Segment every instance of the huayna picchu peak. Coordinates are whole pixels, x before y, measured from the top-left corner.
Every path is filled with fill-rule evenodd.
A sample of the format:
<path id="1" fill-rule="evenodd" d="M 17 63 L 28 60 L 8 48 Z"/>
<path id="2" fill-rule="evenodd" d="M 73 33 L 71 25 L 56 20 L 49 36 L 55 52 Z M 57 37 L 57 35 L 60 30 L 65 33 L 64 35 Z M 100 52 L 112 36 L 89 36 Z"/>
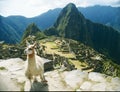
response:
<path id="1" fill-rule="evenodd" d="M 59 16 L 57 20 L 54 25 L 54 26 L 58 31 L 60 36 L 63 36 L 67 38 L 72 38 L 76 40 L 79 40 L 79 37 L 74 37 L 77 36 L 76 34 L 80 35 L 79 30 L 82 29 L 77 27 L 82 27 L 84 20 L 84 16 L 80 13 L 79 12 L 74 4 L 71 3 L 69 4 L 64 8 L 63 9 L 59 15 Z M 77 29 L 78 30 L 73 30 L 73 29 Z"/>

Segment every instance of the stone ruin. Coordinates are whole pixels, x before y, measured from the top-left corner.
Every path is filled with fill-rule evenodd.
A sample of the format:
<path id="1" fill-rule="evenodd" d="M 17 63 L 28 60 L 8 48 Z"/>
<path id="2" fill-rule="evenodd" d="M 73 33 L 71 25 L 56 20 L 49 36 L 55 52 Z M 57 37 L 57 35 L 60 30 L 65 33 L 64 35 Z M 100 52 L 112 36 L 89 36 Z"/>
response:
<path id="1" fill-rule="evenodd" d="M 56 68 L 64 68 L 69 71 L 74 70 L 76 69 L 74 65 L 69 63 L 68 57 L 67 59 L 66 57 L 55 54 L 53 54 L 53 67 Z"/>

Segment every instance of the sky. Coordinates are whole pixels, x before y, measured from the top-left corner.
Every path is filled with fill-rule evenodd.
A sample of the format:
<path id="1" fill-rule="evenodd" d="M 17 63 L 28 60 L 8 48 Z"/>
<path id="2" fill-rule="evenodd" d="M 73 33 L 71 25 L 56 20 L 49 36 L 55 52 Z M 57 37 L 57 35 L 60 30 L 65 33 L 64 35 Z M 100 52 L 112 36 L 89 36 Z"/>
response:
<path id="1" fill-rule="evenodd" d="M 73 3 L 78 7 L 85 7 L 97 5 L 103 5 L 116 7 L 120 7 L 120 0 L 0 0 L 0 15 L 4 16 L 7 17 L 5 16 L 16 15 L 21 15 L 26 17 L 30 17 L 28 18 L 32 17 L 37 16 L 45 12 L 46 12 L 51 9 L 57 8 L 61 8 L 65 7 L 68 3 Z"/>

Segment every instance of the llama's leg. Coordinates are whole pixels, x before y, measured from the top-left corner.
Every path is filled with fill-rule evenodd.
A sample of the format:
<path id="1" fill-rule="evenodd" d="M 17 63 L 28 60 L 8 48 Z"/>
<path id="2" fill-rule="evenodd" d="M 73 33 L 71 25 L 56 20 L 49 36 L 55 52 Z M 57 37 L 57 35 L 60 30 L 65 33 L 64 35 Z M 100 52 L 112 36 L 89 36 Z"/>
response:
<path id="1" fill-rule="evenodd" d="M 34 78 L 30 75 L 29 77 L 28 75 L 28 79 L 31 80 Z"/>
<path id="2" fill-rule="evenodd" d="M 31 78 L 32 80 L 32 75 L 31 75 L 27 73 L 25 75 L 27 79 L 26 80 L 24 88 L 24 91 L 30 91 L 32 84 Z"/>
<path id="3" fill-rule="evenodd" d="M 24 89 L 24 91 L 30 91 L 31 89 L 31 85 L 32 85 L 30 80 L 28 78 L 25 82 Z"/>
<path id="4" fill-rule="evenodd" d="M 38 82 L 36 76 L 34 76 L 34 82 Z"/>
<path id="5" fill-rule="evenodd" d="M 41 76 L 40 77 L 42 82 L 47 82 L 47 79 L 46 81 L 45 77 L 43 73 L 39 75 Z"/>
<path id="6" fill-rule="evenodd" d="M 26 78 L 30 80 L 31 83 L 32 78 L 33 78 L 31 74 L 27 72 L 26 74 L 25 72 L 25 76 L 28 77 Z"/>

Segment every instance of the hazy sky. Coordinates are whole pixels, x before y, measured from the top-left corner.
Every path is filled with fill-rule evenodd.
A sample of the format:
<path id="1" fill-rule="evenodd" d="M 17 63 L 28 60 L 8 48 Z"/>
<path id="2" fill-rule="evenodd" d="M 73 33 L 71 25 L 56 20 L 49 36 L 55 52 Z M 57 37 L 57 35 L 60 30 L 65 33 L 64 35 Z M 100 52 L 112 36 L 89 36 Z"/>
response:
<path id="1" fill-rule="evenodd" d="M 113 6 L 117 7 L 115 6 L 120 6 L 120 0 L 0 0 L 0 15 L 4 16 L 15 15 L 22 15 L 27 17 L 31 17 L 39 15 L 42 13 L 43 13 L 49 10 L 49 9 L 60 8 L 64 7 L 66 5 L 71 2 L 75 4 L 76 4 L 77 7 L 84 7 L 96 5 L 109 5 Z"/>

